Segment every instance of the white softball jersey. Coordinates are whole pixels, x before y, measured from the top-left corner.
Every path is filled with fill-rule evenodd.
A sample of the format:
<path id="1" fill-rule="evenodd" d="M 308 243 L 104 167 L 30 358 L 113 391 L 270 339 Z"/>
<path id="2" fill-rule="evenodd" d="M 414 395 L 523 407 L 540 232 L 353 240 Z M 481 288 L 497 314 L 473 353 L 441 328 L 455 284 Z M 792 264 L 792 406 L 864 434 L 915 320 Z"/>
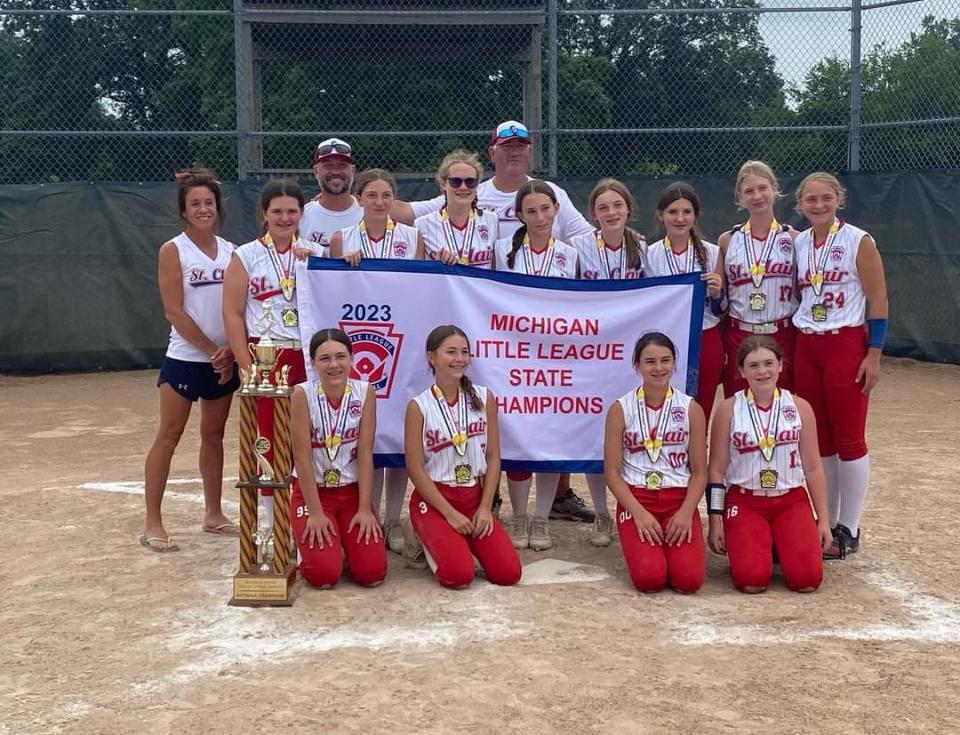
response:
<path id="1" fill-rule="evenodd" d="M 342 251 L 344 255 L 358 251 L 363 252 L 364 248 L 364 238 L 367 237 L 368 247 L 373 249 L 374 256 L 364 253 L 364 257 L 373 257 L 391 259 L 415 259 L 417 244 L 417 231 L 414 227 L 400 223 L 394 223 L 393 233 L 387 232 L 381 240 L 370 240 L 367 236 L 361 236 L 359 224 L 341 231 L 342 241 Z"/>
<path id="2" fill-rule="evenodd" d="M 300 340 L 295 282 L 296 274 L 294 250 L 298 248 L 306 248 L 317 254 L 319 247 L 302 240 L 295 240 L 291 248 L 284 253 L 277 253 L 274 248 L 265 245 L 258 239 L 240 246 L 234 253 L 247 271 L 249 284 L 245 313 L 247 332 L 250 337 L 267 337 L 285 340 Z M 293 278 L 293 285 L 285 294 L 281 286 L 281 278 Z M 272 324 L 266 329 L 265 311 L 269 311 L 272 316 Z"/>
<path id="3" fill-rule="evenodd" d="M 209 339 L 219 346 L 227 344 L 222 312 L 222 299 L 224 274 L 234 250 L 233 244 L 216 236 L 217 252 L 216 257 L 212 259 L 200 250 L 184 232 L 171 240 L 177 250 L 181 268 L 183 301 L 183 310 Z M 185 339 L 171 326 L 166 356 L 183 361 L 209 363 L 209 357 L 200 349 Z"/>
<path id="4" fill-rule="evenodd" d="M 624 414 L 624 427 L 622 449 L 621 476 L 628 485 L 655 490 L 663 488 L 687 488 L 690 479 L 689 456 L 689 439 L 690 435 L 689 412 L 691 397 L 677 390 L 672 390 L 669 400 L 665 400 L 659 410 L 650 409 L 642 399 L 638 400 L 636 388 L 618 399 Z M 648 439 L 657 439 L 663 443 L 658 451 L 648 452 L 643 442 Z M 641 422 L 640 411 L 646 411 L 646 420 Z"/>
<path id="5" fill-rule="evenodd" d="M 513 267 L 508 266 L 508 256 L 513 246 L 512 238 L 504 238 L 495 243 L 494 269 L 536 276 L 567 278 L 575 279 L 577 275 L 578 254 L 575 248 L 557 239 L 542 252 L 536 253 L 528 245 L 524 245 L 516 252 Z"/>
<path id="6" fill-rule="evenodd" d="M 866 298 L 858 272 L 856 262 L 861 241 L 868 233 L 861 229 L 838 220 L 836 231 L 831 233 L 820 247 L 814 247 L 812 228 L 801 233 L 796 239 L 796 255 L 800 276 L 799 283 L 801 298 L 800 304 L 793 318 L 794 324 L 801 329 L 824 332 L 845 327 L 864 325 L 866 313 Z M 815 273 L 820 273 L 822 279 L 818 294 L 813 282 Z"/>
<path id="7" fill-rule="evenodd" d="M 321 257 L 328 257 L 330 241 L 334 233 L 358 225 L 364 215 L 362 209 L 354 199 L 352 204 L 347 210 L 339 211 L 329 210 L 316 200 L 312 200 L 305 205 L 303 216 L 300 223 L 300 238 L 317 246 L 317 254 Z"/>
<path id="8" fill-rule="evenodd" d="M 441 250 L 448 250 L 459 258 L 465 258 L 467 262 L 463 264 L 475 267 L 490 269 L 493 261 L 494 245 L 498 237 L 498 221 L 496 213 L 491 210 L 477 209 L 462 229 L 443 219 L 442 210 L 428 213 L 416 219 L 415 226 L 424 241 L 425 258 L 436 259 Z"/>
<path id="9" fill-rule="evenodd" d="M 797 264 L 793 240 L 788 230 L 778 226 L 777 231 L 768 233 L 762 238 L 740 227 L 733 232 L 726 252 L 725 265 L 730 317 L 749 324 L 760 324 L 782 320 L 791 317 L 796 311 L 799 301 L 799 290 L 797 286 Z M 762 274 L 751 273 L 758 265 L 762 267 Z M 755 285 L 756 280 L 760 280 L 760 286 Z"/>
<path id="10" fill-rule="evenodd" d="M 361 419 L 369 384 L 363 381 L 349 380 L 339 408 L 335 410 L 323 393 L 320 381 L 312 381 L 298 385 L 297 388 L 305 393 L 308 405 L 312 448 L 312 465 L 318 488 L 344 486 L 358 481 L 358 470 L 357 453 Z M 332 459 L 327 452 L 326 433 L 336 436 L 341 440 Z"/>
<path id="11" fill-rule="evenodd" d="M 792 392 L 781 389 L 779 410 L 774 404 L 766 409 L 752 412 L 744 390 L 737 392 L 734 401 L 734 409 L 730 427 L 729 463 L 725 479 L 728 486 L 736 485 L 753 490 L 764 490 L 772 494 L 782 494 L 805 483 L 799 448 L 802 423 Z M 761 450 L 759 436 L 768 435 L 777 439 L 770 460 L 766 459 Z"/>
<path id="12" fill-rule="evenodd" d="M 609 280 L 636 279 L 641 276 L 646 248 L 646 241 L 640 235 L 639 240 L 640 259 L 635 269 L 629 266 L 625 247 L 619 244 L 614 248 L 603 242 L 599 229 L 590 233 L 574 237 L 569 244 L 577 249 L 579 262 L 579 278 L 586 280 Z"/>
<path id="13" fill-rule="evenodd" d="M 423 416 L 423 439 L 425 470 L 432 481 L 446 484 L 471 486 L 486 473 L 487 425 L 486 406 L 487 390 L 484 386 L 474 385 L 483 405 L 479 410 L 473 407 L 468 396 L 461 392 L 456 403 L 451 407 L 442 395 L 438 399 L 432 386 L 414 398 Z M 466 449 L 461 457 L 451 440 L 454 434 L 465 431 L 467 435 Z M 462 470 L 458 479 L 457 467 L 465 467 L 469 470 Z"/>
<path id="14" fill-rule="evenodd" d="M 644 268 L 644 274 L 649 277 L 674 275 L 693 272 L 699 272 L 703 271 L 697 261 L 692 244 L 680 254 L 675 254 L 665 240 L 659 240 L 648 247 L 646 262 Z M 715 270 L 719 255 L 719 248 L 715 244 L 704 241 L 708 271 Z M 706 296 L 702 328 L 706 329 L 716 326 L 719 322 L 720 318 L 711 311 L 709 296 Z"/>
<path id="15" fill-rule="evenodd" d="M 482 209 L 495 211 L 499 221 L 499 237 L 504 238 L 511 237 L 521 224 L 516 215 L 515 209 L 516 191 L 504 192 L 495 187 L 492 178 L 479 184 L 477 191 L 477 203 Z M 559 209 L 553 228 L 554 236 L 564 241 L 570 241 L 575 236 L 590 233 L 594 229 L 573 204 L 564 189 L 551 182 L 546 182 L 553 190 L 558 201 Z M 429 200 L 411 202 L 411 206 L 416 217 L 438 210 L 445 204 L 445 197 L 441 195 Z"/>

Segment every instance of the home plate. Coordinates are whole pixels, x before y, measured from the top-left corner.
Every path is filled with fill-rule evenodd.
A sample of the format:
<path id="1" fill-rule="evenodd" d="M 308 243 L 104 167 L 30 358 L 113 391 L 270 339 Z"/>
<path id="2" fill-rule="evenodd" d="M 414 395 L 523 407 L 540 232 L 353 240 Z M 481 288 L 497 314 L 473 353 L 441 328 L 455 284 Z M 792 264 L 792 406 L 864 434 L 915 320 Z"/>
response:
<path id="1" fill-rule="evenodd" d="M 520 585 L 530 585 L 591 582 L 603 580 L 609 577 L 606 571 L 596 566 L 574 563 L 556 559 L 544 559 L 524 566 Z"/>

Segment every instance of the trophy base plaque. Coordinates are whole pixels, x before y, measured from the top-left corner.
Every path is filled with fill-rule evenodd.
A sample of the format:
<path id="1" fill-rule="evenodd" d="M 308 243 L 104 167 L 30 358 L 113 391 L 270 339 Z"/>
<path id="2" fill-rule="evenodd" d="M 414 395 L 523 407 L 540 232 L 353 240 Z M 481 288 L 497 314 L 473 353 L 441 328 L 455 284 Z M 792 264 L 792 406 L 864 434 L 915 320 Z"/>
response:
<path id="1" fill-rule="evenodd" d="M 239 573 L 234 576 L 233 587 L 233 595 L 228 604 L 232 606 L 265 607 L 281 607 L 292 606 L 293 602 L 291 594 L 296 575 L 296 568 L 293 563 L 289 563 L 285 572 L 280 574 L 270 573 Z"/>

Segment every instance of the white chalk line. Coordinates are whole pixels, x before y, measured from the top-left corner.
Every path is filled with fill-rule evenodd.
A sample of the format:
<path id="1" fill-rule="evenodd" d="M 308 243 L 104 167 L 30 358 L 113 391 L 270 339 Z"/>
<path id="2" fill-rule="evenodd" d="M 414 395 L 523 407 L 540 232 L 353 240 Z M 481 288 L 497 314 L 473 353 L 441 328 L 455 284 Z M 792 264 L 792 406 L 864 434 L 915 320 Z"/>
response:
<path id="1" fill-rule="evenodd" d="M 854 627 L 787 632 L 759 625 L 718 625 L 699 617 L 677 625 L 677 642 L 686 645 L 785 645 L 808 642 L 818 639 L 829 638 L 844 640 L 886 642 L 910 641 L 930 643 L 960 643 L 960 608 L 949 602 L 921 592 L 913 583 L 906 581 L 887 571 L 866 572 L 866 581 L 886 594 L 898 598 L 908 616 L 908 621 L 899 625 L 866 625 Z"/>
<path id="2" fill-rule="evenodd" d="M 92 490 L 143 496 L 145 491 L 144 481 L 123 481 L 119 482 L 89 482 L 75 486 L 82 490 Z M 171 499 L 184 501 L 203 505 L 205 501 L 202 494 L 173 491 L 168 489 L 164 493 L 164 500 Z M 175 478 L 167 480 L 167 485 L 202 485 L 202 480 L 198 478 Z M 239 504 L 235 501 L 223 499 L 220 504 L 226 510 L 239 511 Z M 235 482 L 237 478 L 224 477 L 224 482 Z M 63 489 L 61 488 L 43 488 L 47 489 Z"/>

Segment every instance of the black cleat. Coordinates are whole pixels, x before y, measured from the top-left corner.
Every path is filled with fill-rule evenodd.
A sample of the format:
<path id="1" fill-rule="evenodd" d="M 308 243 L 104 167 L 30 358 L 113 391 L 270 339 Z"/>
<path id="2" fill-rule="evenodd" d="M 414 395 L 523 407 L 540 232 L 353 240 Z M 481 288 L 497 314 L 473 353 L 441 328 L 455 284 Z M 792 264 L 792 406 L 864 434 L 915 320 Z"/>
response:
<path id="1" fill-rule="evenodd" d="M 549 516 L 550 519 L 559 520 L 567 520 L 591 523 L 595 520 L 595 513 L 591 510 L 587 508 L 583 501 L 570 487 L 559 496 L 555 498 Z"/>
<path id="2" fill-rule="evenodd" d="M 844 559 L 849 555 L 858 552 L 861 534 L 859 529 L 855 537 L 844 524 L 839 524 L 832 530 L 833 534 L 833 543 L 829 549 L 823 553 L 823 559 L 830 560 Z"/>

